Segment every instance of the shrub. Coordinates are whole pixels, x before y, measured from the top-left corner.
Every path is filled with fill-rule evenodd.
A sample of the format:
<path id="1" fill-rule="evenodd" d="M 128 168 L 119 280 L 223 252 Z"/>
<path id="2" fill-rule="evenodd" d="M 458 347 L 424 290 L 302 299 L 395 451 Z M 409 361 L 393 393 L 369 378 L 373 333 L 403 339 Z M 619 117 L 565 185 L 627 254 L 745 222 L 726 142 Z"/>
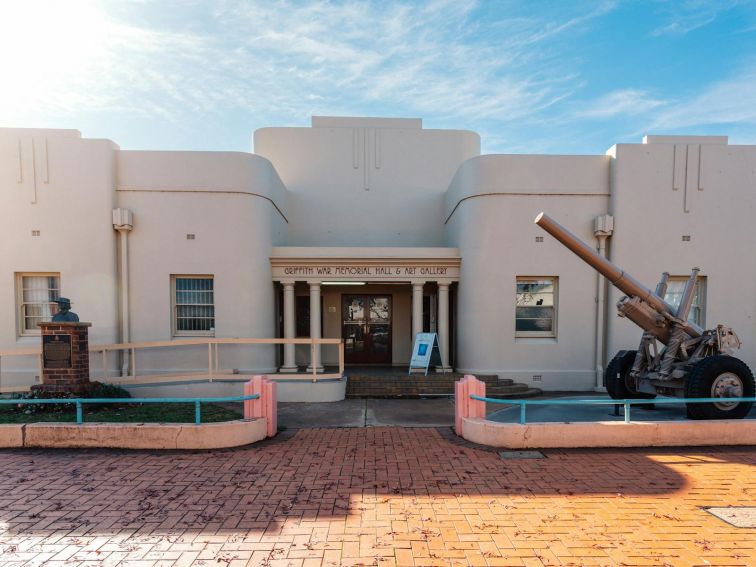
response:
<path id="1" fill-rule="evenodd" d="M 81 397 L 90 398 L 130 398 L 131 396 L 129 392 L 122 387 L 112 384 L 107 384 L 95 381 L 93 381 L 88 392 Z"/>
<path id="2" fill-rule="evenodd" d="M 70 392 L 55 392 L 39 390 L 34 390 L 21 394 L 14 394 L 12 399 L 26 400 L 41 399 L 64 399 L 87 398 L 131 398 L 129 392 L 119 386 L 93 381 L 88 391 L 77 394 Z M 19 404 L 11 406 L 12 410 L 21 413 L 31 414 L 43 412 L 53 413 L 61 413 L 74 410 L 74 404 Z M 112 407 L 117 404 L 97 404 L 97 407 Z"/>
<path id="3" fill-rule="evenodd" d="M 73 404 L 19 404 L 15 406 L 10 406 L 12 410 L 21 413 L 32 414 L 44 412 L 53 413 L 61 413 L 75 408 Z M 22 400 L 49 399 L 69 399 L 77 397 L 70 392 L 56 392 L 37 390 L 36 389 L 22 394 L 13 394 L 12 398 Z"/>

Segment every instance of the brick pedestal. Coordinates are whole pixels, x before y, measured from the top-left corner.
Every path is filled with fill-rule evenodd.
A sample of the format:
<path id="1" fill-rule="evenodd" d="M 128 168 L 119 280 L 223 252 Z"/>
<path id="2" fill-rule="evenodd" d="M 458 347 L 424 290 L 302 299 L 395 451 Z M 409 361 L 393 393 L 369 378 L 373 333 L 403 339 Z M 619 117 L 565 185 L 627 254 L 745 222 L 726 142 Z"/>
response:
<path id="1" fill-rule="evenodd" d="M 42 334 L 42 384 L 33 386 L 33 390 L 40 390 L 46 392 L 69 392 L 77 394 L 88 390 L 90 385 L 88 337 L 88 329 L 92 323 L 78 322 L 74 323 L 54 322 L 39 323 Z"/>

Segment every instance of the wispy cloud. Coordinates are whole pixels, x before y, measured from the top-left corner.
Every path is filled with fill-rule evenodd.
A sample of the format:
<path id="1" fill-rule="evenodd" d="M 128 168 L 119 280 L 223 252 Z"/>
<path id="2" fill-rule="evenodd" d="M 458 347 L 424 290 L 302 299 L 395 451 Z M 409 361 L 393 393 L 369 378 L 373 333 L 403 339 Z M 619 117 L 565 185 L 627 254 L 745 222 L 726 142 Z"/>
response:
<path id="1" fill-rule="evenodd" d="M 473 125 L 485 120 L 512 120 L 538 112 L 573 94 L 577 71 L 562 60 L 553 43 L 587 32 L 590 22 L 612 11 L 617 3 L 606 1 L 587 2 L 576 7 L 555 7 L 542 13 L 486 18 L 491 5 L 470 0 L 433 0 L 415 3 L 366 1 L 326 2 L 259 1 L 193 5 L 193 16 L 183 23 L 163 14 L 148 2 L 139 5 L 101 4 L 92 26 L 74 30 L 79 34 L 90 34 L 96 25 L 99 41 L 85 63 L 39 88 L 18 90 L 16 111 L 46 116 L 87 111 L 134 113 L 180 123 L 187 113 L 218 114 L 235 108 L 261 120 L 282 119 L 302 124 L 313 112 L 369 114 L 371 108 L 401 109 L 399 113 L 428 116 Z M 44 56 L 35 63 L 45 67 Z"/>
<path id="2" fill-rule="evenodd" d="M 705 133 L 727 134 L 732 133 L 742 134 L 740 142 L 756 143 L 756 107 L 752 102 L 756 97 L 756 61 L 749 61 L 724 79 L 704 86 L 690 94 L 678 93 L 675 98 L 661 99 L 641 90 L 623 90 L 611 92 L 595 100 L 575 102 L 552 120 L 555 126 L 576 125 L 584 118 L 600 122 L 611 117 L 624 126 L 614 134 L 621 140 L 638 140 L 645 134 L 678 133 L 700 134 Z"/>
<path id="3" fill-rule="evenodd" d="M 668 106 L 654 115 L 650 127 L 656 130 L 674 130 L 702 126 L 719 125 L 723 126 L 736 125 L 756 125 L 756 106 L 753 102 L 756 98 L 756 60 L 736 74 L 709 86 L 690 98 L 681 100 Z"/>
<path id="4" fill-rule="evenodd" d="M 741 60 L 728 59 L 730 67 L 745 69 L 715 83 L 702 71 L 691 95 L 648 82 L 643 67 L 649 56 L 638 49 L 638 38 L 649 32 L 648 20 L 634 23 L 637 35 L 628 30 L 633 10 L 655 13 L 654 37 L 643 40 L 655 44 L 685 44 L 687 33 L 719 21 L 723 11 L 742 13 L 742 2 L 654 2 L 637 8 L 635 3 L 601 0 L 572 3 L 556 1 L 535 5 L 509 0 L 427 0 L 412 2 L 393 0 L 229 0 L 180 2 L 146 1 L 124 3 L 111 0 L 28 0 L 10 3 L 0 19 L 0 73 L 8 79 L 0 90 L 0 125 L 79 127 L 82 117 L 90 123 L 105 124 L 98 133 L 122 141 L 119 131 L 109 131 L 108 124 L 129 123 L 141 148 L 161 146 L 154 140 L 165 132 L 173 134 L 173 147 L 186 147 L 186 141 L 208 148 L 197 133 L 214 127 L 222 150 L 231 130 L 236 134 L 234 149 L 244 149 L 253 128 L 271 125 L 306 125 L 311 115 L 385 115 L 422 117 L 430 127 L 469 128 L 481 133 L 485 151 L 563 151 L 592 136 L 598 141 L 580 146 L 600 151 L 628 132 L 754 122 L 750 100 L 756 99 L 756 81 Z M 622 52 L 623 73 L 604 80 L 601 75 L 614 64 L 613 51 Z M 659 61 L 670 68 L 675 64 L 668 54 Z M 613 26 L 621 33 L 601 36 Z M 746 48 L 748 32 L 738 30 Z"/>
<path id="5" fill-rule="evenodd" d="M 576 117 L 598 119 L 603 119 L 618 116 L 634 116 L 644 114 L 665 105 L 665 101 L 652 97 L 648 92 L 634 89 L 625 89 L 611 92 L 594 101 L 587 103 L 585 109 L 576 112 Z"/>
<path id="6" fill-rule="evenodd" d="M 651 36 L 674 35 L 683 35 L 705 26 L 713 22 L 719 14 L 726 12 L 743 3 L 741 0 L 671 0 L 667 0 L 662 3 L 660 10 L 665 23 L 651 31 Z"/>

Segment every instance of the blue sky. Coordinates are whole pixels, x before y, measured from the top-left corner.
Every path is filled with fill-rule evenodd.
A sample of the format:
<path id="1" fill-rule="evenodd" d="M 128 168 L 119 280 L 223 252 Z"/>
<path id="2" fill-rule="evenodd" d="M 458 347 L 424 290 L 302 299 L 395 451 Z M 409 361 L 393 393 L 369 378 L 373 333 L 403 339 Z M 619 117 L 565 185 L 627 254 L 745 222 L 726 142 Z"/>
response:
<path id="1" fill-rule="evenodd" d="M 422 2 L 161 1 L 149 2 L 0 0 L 0 126 L 80 129 L 85 137 L 110 138 L 126 149 L 250 150 L 252 131 L 264 126 L 308 126 L 311 115 L 399 116 L 423 118 L 425 128 L 471 129 L 481 134 L 484 153 L 602 153 L 616 142 L 639 142 L 644 133 L 728 134 L 732 143 L 756 144 L 756 1 L 642 0 L 527 1 L 437 0 Z"/>

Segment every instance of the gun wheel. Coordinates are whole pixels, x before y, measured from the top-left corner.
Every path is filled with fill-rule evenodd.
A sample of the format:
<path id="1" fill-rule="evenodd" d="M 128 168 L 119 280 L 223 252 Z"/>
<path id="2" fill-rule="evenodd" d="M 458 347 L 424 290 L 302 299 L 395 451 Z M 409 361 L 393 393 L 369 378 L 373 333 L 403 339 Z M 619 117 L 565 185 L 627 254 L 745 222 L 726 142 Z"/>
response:
<path id="1" fill-rule="evenodd" d="M 635 383 L 630 374 L 636 355 L 637 350 L 630 350 L 626 351 L 619 351 L 606 367 L 605 376 L 606 388 L 611 398 L 616 399 L 651 399 L 655 398 L 655 394 L 641 393 L 636 390 Z"/>
<path id="2" fill-rule="evenodd" d="M 753 402 L 725 402 L 725 398 L 754 397 L 755 393 L 754 377 L 747 365 L 739 359 L 724 355 L 715 355 L 704 359 L 695 366 L 688 377 L 685 384 L 685 395 L 689 398 L 722 398 L 723 402 L 703 403 L 687 403 L 688 416 L 692 419 L 742 419 L 750 412 Z"/>

